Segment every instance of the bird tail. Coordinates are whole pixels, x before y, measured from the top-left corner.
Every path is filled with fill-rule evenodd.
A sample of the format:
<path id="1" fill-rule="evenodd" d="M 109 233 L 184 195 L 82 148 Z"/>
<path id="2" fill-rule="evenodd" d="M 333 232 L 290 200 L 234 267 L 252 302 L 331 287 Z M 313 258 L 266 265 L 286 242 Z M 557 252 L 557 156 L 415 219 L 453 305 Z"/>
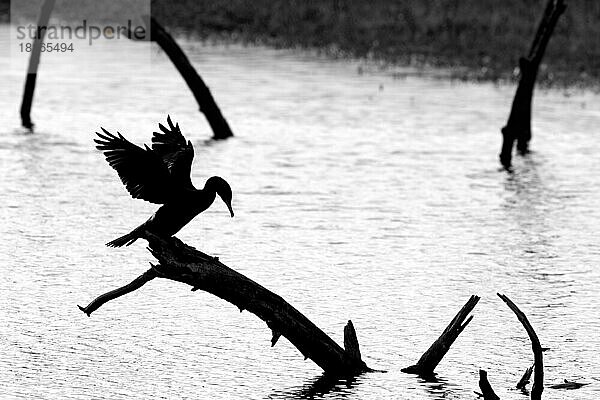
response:
<path id="1" fill-rule="evenodd" d="M 135 229 L 135 230 L 110 242 L 106 243 L 106 246 L 111 247 L 117 247 L 128 246 L 132 244 L 134 242 L 140 237 L 138 229 Z"/>

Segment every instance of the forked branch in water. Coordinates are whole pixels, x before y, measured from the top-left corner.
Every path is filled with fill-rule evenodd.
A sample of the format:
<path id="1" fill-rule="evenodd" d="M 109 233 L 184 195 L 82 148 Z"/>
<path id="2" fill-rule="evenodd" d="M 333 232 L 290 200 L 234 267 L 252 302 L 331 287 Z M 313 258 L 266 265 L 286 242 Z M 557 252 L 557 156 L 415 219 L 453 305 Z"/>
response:
<path id="1" fill-rule="evenodd" d="M 163 239 L 146 232 L 149 243 L 149 250 L 160 263 L 154 266 L 128 285 L 99 296 L 86 307 L 78 307 L 88 316 L 107 302 L 139 288 L 149 281 L 156 277 L 169 279 L 191 285 L 193 290 L 202 290 L 212 294 L 236 306 L 241 310 L 247 310 L 266 322 L 273 334 L 271 342 L 273 346 L 280 336 L 286 337 L 305 357 L 312 360 L 327 373 L 340 376 L 354 375 L 370 370 L 362 360 L 354 328 L 350 320 L 344 330 L 344 349 L 301 313 L 279 296 L 220 262 L 217 258 L 209 256 L 185 244 L 176 238 Z"/>

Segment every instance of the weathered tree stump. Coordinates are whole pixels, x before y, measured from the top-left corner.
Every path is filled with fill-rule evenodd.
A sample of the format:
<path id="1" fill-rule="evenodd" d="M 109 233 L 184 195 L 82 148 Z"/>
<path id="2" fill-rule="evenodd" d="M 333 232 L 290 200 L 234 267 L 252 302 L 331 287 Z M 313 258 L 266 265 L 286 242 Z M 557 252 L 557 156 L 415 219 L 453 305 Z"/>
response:
<path id="1" fill-rule="evenodd" d="M 24 89 L 23 97 L 20 110 L 20 114 L 23 127 L 31 130 L 34 125 L 30 116 L 33 99 L 37 77 L 37 73 L 41 56 L 41 51 L 46 31 L 45 29 L 38 29 L 39 35 L 36 34 L 32 47 L 27 73 Z M 47 26 L 53 9 L 55 4 L 55 0 L 45 0 L 42 5 L 37 24 L 38 28 Z"/>
<path id="2" fill-rule="evenodd" d="M 220 110 L 209 89 L 195 69 L 191 64 L 188 58 L 180 47 L 168 32 L 152 17 L 145 16 L 146 26 L 150 25 L 150 39 L 158 44 L 167 55 L 181 75 L 192 92 L 198 104 L 200 110 L 204 115 L 212 129 L 214 139 L 225 139 L 233 136 L 232 130 Z"/>
<path id="3" fill-rule="evenodd" d="M 448 351 L 453 343 L 464 329 L 471 321 L 473 317 L 468 315 L 474 308 L 480 299 L 480 297 L 473 295 L 461 309 L 439 337 L 421 357 L 416 364 L 403 369 L 401 372 L 417 374 L 423 376 L 429 376 L 433 375 L 434 370 Z"/>
<path id="4" fill-rule="evenodd" d="M 529 150 L 529 143 L 531 139 L 531 113 L 533 93 L 539 67 L 548 43 L 558 19 L 566 7 L 564 0 L 549 0 L 527 57 L 523 57 L 519 59 L 520 79 L 513 101 L 507 124 L 502 128 L 503 142 L 501 152 L 499 156 L 501 162 L 505 169 L 511 169 L 512 151 L 515 140 L 517 141 L 517 149 L 522 154 L 526 154 Z"/>
<path id="5" fill-rule="evenodd" d="M 275 345 L 280 336 L 287 338 L 305 357 L 312 360 L 327 373 L 336 376 L 353 376 L 370 370 L 362 360 L 353 324 L 349 321 L 344 330 L 344 349 L 301 313 L 279 296 L 220 262 L 217 258 L 205 254 L 185 244 L 176 238 L 163 239 L 146 232 L 146 237 L 149 242 L 149 250 L 159 262 L 129 284 L 100 296 L 85 307 L 78 306 L 88 316 L 107 302 L 138 289 L 154 278 L 164 278 L 192 285 L 192 291 L 202 290 L 212 294 L 238 307 L 240 311 L 247 310 L 262 319 L 272 331 L 271 345 Z"/>
<path id="6" fill-rule="evenodd" d="M 487 372 L 484 370 L 480 370 L 479 373 L 480 375 L 479 386 L 482 392 L 480 394 L 484 400 L 500 400 L 499 396 L 497 396 L 487 378 Z"/>

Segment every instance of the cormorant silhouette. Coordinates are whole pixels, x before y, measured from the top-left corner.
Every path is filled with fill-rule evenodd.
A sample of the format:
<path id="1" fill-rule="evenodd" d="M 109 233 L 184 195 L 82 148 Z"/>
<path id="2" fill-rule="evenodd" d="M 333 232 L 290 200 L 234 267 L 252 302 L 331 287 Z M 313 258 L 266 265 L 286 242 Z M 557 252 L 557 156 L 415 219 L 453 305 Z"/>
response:
<path id="1" fill-rule="evenodd" d="M 153 132 L 152 149 L 146 145 L 142 148 L 128 141 L 118 131 L 116 136 L 101 128 L 103 133 L 96 132 L 99 138 L 94 140 L 99 150 L 103 151 L 109 165 L 116 170 L 131 197 L 162 205 L 148 220 L 129 233 L 106 244 L 110 247 L 119 247 L 132 244 L 147 231 L 161 237 L 169 237 L 175 234 L 196 216 L 210 207 L 218 194 L 227 206 L 232 218 L 234 214 L 231 203 L 232 199 L 232 191 L 230 186 L 222 177 L 214 176 L 207 180 L 203 189 L 199 190 L 194 187 L 190 178 L 191 168 L 194 152 L 192 144 L 184 138 L 178 124 L 173 125 L 169 115 L 167 118 L 168 128 L 159 123 L 160 132 Z"/>

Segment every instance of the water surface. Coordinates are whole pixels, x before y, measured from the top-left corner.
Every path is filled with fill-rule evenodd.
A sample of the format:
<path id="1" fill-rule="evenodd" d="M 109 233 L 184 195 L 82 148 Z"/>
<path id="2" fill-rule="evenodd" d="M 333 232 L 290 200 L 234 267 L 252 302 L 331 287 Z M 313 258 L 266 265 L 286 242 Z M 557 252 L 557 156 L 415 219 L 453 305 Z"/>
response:
<path id="1" fill-rule="evenodd" d="M 370 399 L 377 398 L 472 399 L 482 367 L 502 399 L 527 398 L 512 388 L 533 359 L 527 334 L 512 313 L 494 294 L 503 291 L 527 313 L 545 348 L 546 383 L 560 383 L 564 378 L 592 383 L 573 393 L 546 388 L 544 399 L 596 399 L 600 391 L 600 322 L 596 306 L 600 299 L 599 240 L 600 153 L 598 96 L 589 93 L 535 92 L 533 155 L 516 159 L 514 175 L 498 170 L 499 130 L 506 119 L 514 88 L 411 76 L 395 79 L 390 72 L 358 73 L 357 63 L 332 61 L 290 51 L 207 44 L 188 40 L 181 43 L 213 92 L 237 136 L 230 141 L 208 142 L 210 131 L 187 88 L 165 55 L 153 49 L 150 68 L 142 44 L 98 44 L 69 59 L 43 58 L 32 116 L 37 125 L 34 136 L 19 128 L 18 112 L 26 59 L 0 58 L 0 219 L 0 397 L 8 399 L 93 399 L 306 398 L 314 395 L 329 398 Z M 345 322 L 354 321 L 365 362 L 388 373 L 369 373 L 331 388 L 320 384 L 321 370 L 284 339 L 270 349 L 270 332 L 262 321 L 213 296 L 174 282 L 157 280 L 85 317 L 76 306 L 137 277 L 153 259 L 141 241 L 126 249 L 108 249 L 102 244 L 131 230 L 149 216 L 156 207 L 130 198 L 91 140 L 101 125 L 142 144 L 168 112 L 196 147 L 192 181 L 200 187 L 211 174 L 225 177 L 233 185 L 235 218 L 229 218 L 226 207 L 219 202 L 177 235 L 279 294 L 341 344 Z M 438 382 L 427 382 L 399 371 L 417 360 L 472 293 L 482 296 L 473 320 L 437 369 Z"/>

